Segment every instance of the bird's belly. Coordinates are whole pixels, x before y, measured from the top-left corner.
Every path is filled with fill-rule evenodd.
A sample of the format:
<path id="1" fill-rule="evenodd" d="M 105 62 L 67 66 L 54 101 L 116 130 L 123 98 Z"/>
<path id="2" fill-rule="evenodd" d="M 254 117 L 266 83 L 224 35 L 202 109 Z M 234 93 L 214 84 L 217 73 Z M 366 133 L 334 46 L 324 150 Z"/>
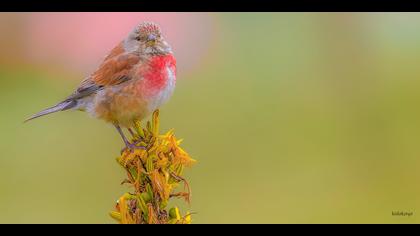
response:
<path id="1" fill-rule="evenodd" d="M 134 119 L 142 119 L 148 114 L 147 107 L 147 102 L 139 93 L 136 89 L 136 83 L 128 83 L 104 89 L 97 93 L 94 100 L 94 106 L 91 113 L 97 118 L 102 119 L 108 122 L 116 123 L 127 127 L 131 126 Z"/>
<path id="2" fill-rule="evenodd" d="M 104 89 L 97 93 L 95 98 L 93 110 L 92 114 L 97 118 L 102 119 L 108 122 L 120 124 L 122 126 L 128 127 L 132 126 L 134 120 L 141 120 L 158 108 L 169 99 L 173 92 L 175 85 L 175 75 L 169 67 L 165 72 L 168 78 L 164 86 L 158 90 L 153 90 L 149 85 L 145 79 L 127 82 L 123 84 Z"/>

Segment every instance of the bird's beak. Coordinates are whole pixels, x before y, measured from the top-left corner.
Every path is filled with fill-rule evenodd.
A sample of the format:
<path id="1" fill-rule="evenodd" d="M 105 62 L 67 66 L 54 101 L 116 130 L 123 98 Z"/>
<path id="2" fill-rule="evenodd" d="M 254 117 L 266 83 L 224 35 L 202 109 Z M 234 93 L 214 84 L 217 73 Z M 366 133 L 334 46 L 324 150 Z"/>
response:
<path id="1" fill-rule="evenodd" d="M 154 34 L 150 34 L 147 39 L 147 45 L 150 46 L 154 46 L 156 44 L 157 40 L 157 38 Z"/>

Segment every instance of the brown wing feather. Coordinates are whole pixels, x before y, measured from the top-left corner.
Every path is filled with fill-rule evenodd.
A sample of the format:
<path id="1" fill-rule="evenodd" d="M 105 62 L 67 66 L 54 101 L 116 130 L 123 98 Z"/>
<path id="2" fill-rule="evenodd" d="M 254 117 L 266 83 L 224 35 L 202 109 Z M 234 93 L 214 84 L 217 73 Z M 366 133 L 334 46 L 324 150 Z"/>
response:
<path id="1" fill-rule="evenodd" d="M 103 88 L 109 86 L 116 85 L 131 79 L 130 73 L 132 68 L 137 64 L 138 64 L 140 60 L 139 56 L 132 54 L 124 54 L 125 51 L 121 42 L 117 47 L 115 47 L 105 59 L 104 61 L 94 73 L 82 81 L 78 88 L 68 99 L 76 99 L 84 97 L 90 95 Z"/>
<path id="2" fill-rule="evenodd" d="M 117 46 L 113 48 L 109 54 L 105 57 L 104 61 L 106 61 L 107 60 L 123 54 L 125 52 L 123 44 L 123 42 L 120 42 Z"/>
<path id="3" fill-rule="evenodd" d="M 130 72 L 133 67 L 138 63 L 140 59 L 139 56 L 131 54 L 124 54 L 122 55 L 116 56 L 107 60 L 102 64 L 98 70 L 91 75 L 91 79 L 95 84 L 104 86 L 108 86 L 115 85 L 121 83 L 121 79 L 126 80 L 130 76 Z"/>

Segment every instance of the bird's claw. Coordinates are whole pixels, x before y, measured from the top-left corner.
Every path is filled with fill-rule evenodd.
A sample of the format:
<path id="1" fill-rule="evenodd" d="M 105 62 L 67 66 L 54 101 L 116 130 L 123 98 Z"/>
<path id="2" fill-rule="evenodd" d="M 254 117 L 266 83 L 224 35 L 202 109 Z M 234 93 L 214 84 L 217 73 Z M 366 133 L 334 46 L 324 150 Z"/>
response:
<path id="1" fill-rule="evenodd" d="M 141 149 L 145 150 L 147 148 L 142 146 L 137 146 L 137 144 L 136 146 L 137 142 L 135 143 L 131 143 L 126 145 L 126 147 L 125 147 L 121 150 L 121 154 L 125 152 L 126 150 L 130 150 L 128 151 L 132 152 L 137 149 Z"/>

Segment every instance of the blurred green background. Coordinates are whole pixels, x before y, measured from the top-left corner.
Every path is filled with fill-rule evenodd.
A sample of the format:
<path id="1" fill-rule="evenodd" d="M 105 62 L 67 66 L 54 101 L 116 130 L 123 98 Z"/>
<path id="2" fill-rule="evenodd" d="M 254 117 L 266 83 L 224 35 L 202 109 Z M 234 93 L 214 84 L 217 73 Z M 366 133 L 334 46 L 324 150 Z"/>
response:
<path id="1" fill-rule="evenodd" d="M 179 65 L 177 88 L 170 102 L 161 109 L 162 130 L 175 129 L 177 136 L 184 139 L 183 147 L 199 162 L 186 172 L 193 191 L 191 206 L 175 201 L 184 210 L 189 209 L 195 213 L 193 223 L 420 223 L 417 210 L 420 206 L 420 108 L 420 13 L 155 13 L 150 15 L 138 13 L 125 22 L 127 26 L 112 40 L 97 50 L 104 55 L 125 35 L 135 22 L 152 19 L 159 22 L 170 31 Z M 128 189 L 120 184 L 125 175 L 115 160 L 123 144 L 113 127 L 79 112 L 64 112 L 23 124 L 25 118 L 67 96 L 100 61 L 101 57 L 86 60 L 91 45 L 96 45 L 97 35 L 91 33 L 89 41 L 85 41 L 86 31 L 67 35 L 68 45 L 60 46 L 61 41 L 53 37 L 62 19 L 77 19 L 79 14 L 83 15 L 83 21 L 67 20 L 68 30 L 77 30 L 79 25 L 88 24 L 102 26 L 104 34 L 112 34 L 117 22 L 111 28 L 101 20 L 115 19 L 116 15 L 79 13 L 75 14 L 1 13 L 0 18 L 0 48 L 3 52 L 0 56 L 0 151 L 0 223 L 115 223 L 108 215 L 117 198 Z M 65 46 L 75 50 L 85 44 L 84 54 L 74 56 L 73 61 L 64 61 L 69 57 L 64 49 L 59 55 L 47 56 Z M 392 216 L 393 211 L 413 212 L 411 217 Z M 177 29 L 184 33 L 177 36 Z"/>

